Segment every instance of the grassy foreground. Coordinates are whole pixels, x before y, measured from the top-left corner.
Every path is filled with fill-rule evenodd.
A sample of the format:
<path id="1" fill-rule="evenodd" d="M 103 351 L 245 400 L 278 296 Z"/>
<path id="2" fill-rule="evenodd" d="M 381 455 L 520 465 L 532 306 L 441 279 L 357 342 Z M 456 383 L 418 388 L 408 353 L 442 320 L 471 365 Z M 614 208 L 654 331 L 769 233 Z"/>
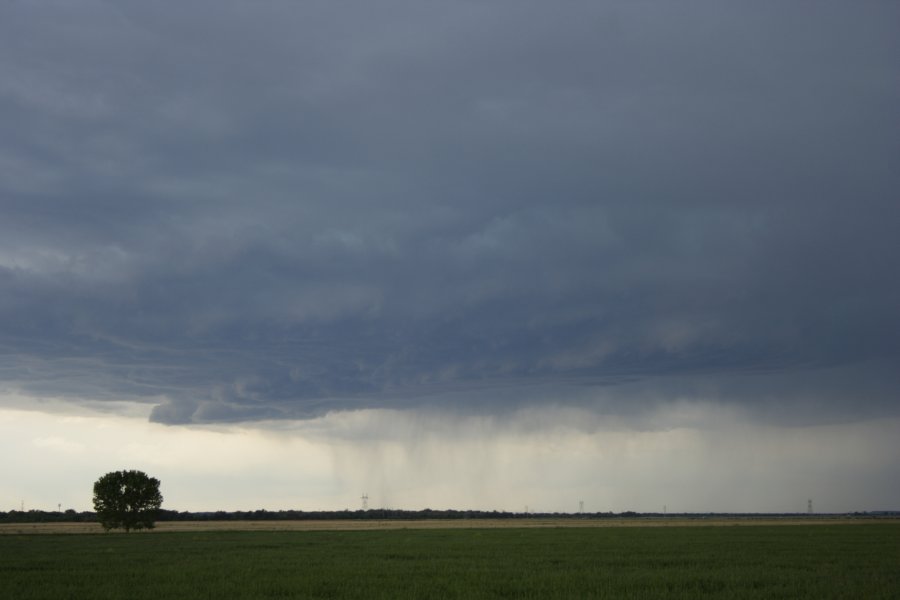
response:
<path id="1" fill-rule="evenodd" d="M 900 598 L 900 524 L 728 527 L 401 530 L 367 531 L 139 533 L 86 535 L 0 535 L 0 598 L 126 598 L 130 599 L 201 598 L 817 598 Z"/>

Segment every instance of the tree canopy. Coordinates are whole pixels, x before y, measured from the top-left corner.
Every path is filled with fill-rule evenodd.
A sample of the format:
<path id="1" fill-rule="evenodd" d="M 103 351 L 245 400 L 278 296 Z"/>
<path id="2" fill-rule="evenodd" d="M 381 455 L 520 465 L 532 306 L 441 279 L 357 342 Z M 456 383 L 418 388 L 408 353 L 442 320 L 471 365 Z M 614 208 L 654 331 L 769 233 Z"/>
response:
<path id="1" fill-rule="evenodd" d="M 105 530 L 123 528 L 127 531 L 134 529 L 153 529 L 163 498 L 159 490 L 160 483 L 158 479 L 150 477 L 142 471 L 128 470 L 107 473 L 98 479 L 93 485 L 93 504 L 99 520 Z"/>

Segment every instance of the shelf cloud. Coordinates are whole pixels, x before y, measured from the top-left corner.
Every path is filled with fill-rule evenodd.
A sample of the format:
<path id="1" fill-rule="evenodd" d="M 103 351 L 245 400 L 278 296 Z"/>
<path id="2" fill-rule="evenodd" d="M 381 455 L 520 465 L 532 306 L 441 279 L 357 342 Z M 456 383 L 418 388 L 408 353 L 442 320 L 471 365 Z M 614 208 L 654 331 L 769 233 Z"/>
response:
<path id="1" fill-rule="evenodd" d="M 369 409 L 444 411 L 464 418 L 559 406 L 634 420 L 689 398 L 732 408 L 767 423 L 818 424 L 898 416 L 900 343 L 900 169 L 900 81 L 897 76 L 899 8 L 889 3 L 793 5 L 702 2 L 677 7 L 655 4 L 504 2 L 88 3 L 4 3 L 0 10 L 0 383 L 24 405 L 47 397 L 115 412 L 121 401 L 146 404 L 152 420 L 170 425 L 314 419 L 335 412 Z"/>

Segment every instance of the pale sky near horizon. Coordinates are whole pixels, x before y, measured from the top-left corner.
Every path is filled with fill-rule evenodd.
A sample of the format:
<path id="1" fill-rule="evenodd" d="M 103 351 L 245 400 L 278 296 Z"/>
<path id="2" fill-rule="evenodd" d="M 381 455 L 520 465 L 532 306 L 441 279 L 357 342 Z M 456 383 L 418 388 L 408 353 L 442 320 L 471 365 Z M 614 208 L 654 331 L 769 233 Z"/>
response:
<path id="1" fill-rule="evenodd" d="M 140 468 L 162 480 L 167 509 L 355 509 L 366 492 L 372 506 L 564 511 L 584 510 L 804 512 L 809 498 L 820 512 L 900 509 L 900 158 L 900 4 L 893 2 L 542 2 L 526 0 L 344 2 L 82 1 L 0 2 L 0 454 L 0 508 L 90 508 L 90 484 L 109 469 Z"/>

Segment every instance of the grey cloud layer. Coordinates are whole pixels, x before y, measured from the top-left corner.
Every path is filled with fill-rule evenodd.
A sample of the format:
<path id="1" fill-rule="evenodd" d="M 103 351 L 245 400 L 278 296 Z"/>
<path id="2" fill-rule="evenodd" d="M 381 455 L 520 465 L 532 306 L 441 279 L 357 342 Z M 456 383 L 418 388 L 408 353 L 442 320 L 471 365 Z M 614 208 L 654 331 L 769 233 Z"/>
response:
<path id="1" fill-rule="evenodd" d="M 313 416 L 341 408 L 432 405 L 496 411 L 521 402 L 611 402 L 619 411 L 689 395 L 832 414 L 896 412 L 898 381 L 891 367 L 900 353 L 900 251 L 894 229 L 900 218 L 898 8 L 882 3 L 796 5 L 699 3 L 677 10 L 660 5 L 507 3 L 165 3 L 5 3 L 0 15 L 0 378 L 29 394 L 153 401 L 155 420 L 177 422 Z"/>

